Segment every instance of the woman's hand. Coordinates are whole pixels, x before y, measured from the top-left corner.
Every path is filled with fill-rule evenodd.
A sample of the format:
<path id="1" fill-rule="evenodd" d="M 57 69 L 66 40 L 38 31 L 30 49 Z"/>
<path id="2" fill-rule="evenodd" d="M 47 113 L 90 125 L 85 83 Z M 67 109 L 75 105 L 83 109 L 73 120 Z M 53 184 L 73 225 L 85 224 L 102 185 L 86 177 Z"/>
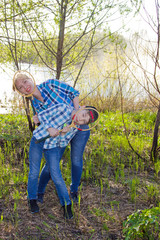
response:
<path id="1" fill-rule="evenodd" d="M 38 118 L 38 115 L 37 114 L 33 116 L 33 121 L 37 126 L 40 122 Z"/>
<path id="2" fill-rule="evenodd" d="M 55 137 L 59 135 L 59 130 L 54 128 L 49 128 L 47 129 L 49 133 L 49 134 L 51 137 Z"/>

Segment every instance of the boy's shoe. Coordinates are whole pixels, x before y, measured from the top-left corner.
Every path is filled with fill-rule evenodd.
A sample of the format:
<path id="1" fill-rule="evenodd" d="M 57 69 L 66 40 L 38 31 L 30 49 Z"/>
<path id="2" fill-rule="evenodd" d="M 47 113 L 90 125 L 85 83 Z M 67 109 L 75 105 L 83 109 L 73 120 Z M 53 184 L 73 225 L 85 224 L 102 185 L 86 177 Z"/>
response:
<path id="1" fill-rule="evenodd" d="M 72 205 L 71 204 L 69 205 L 63 206 L 64 211 L 64 215 L 65 219 L 72 219 L 73 217 L 73 215 L 71 207 Z"/>
<path id="2" fill-rule="evenodd" d="M 74 203 L 78 203 L 78 192 L 70 192 L 70 196 Z"/>
<path id="3" fill-rule="evenodd" d="M 38 213 L 39 211 L 39 207 L 37 203 L 37 200 L 35 199 L 30 199 L 32 200 L 28 200 L 29 208 L 30 206 L 31 213 Z"/>
<path id="4" fill-rule="evenodd" d="M 37 201 L 41 203 L 43 203 L 43 199 L 44 195 L 43 193 L 39 193 L 38 196 Z"/>

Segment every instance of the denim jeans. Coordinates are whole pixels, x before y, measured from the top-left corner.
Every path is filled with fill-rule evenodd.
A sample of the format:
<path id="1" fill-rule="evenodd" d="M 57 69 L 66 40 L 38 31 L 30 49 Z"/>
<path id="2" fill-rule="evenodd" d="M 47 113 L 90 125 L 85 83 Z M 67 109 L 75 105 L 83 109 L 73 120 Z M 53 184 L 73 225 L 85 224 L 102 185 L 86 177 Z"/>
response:
<path id="1" fill-rule="evenodd" d="M 46 176 L 46 174 L 41 177 L 41 181 L 42 185 L 40 185 L 41 187 L 46 186 L 45 181 L 49 182 L 48 181 L 48 176 L 51 177 L 54 183 L 62 206 L 66 204 L 68 205 L 72 203 L 69 197 L 68 191 L 67 189 L 61 173 L 60 166 L 60 161 L 62 156 L 65 149 L 65 147 L 63 148 L 58 147 L 50 149 L 43 149 L 43 147 L 44 141 L 36 144 L 34 139 L 36 138 L 32 137 L 30 145 L 29 156 L 30 168 L 28 180 L 28 189 L 27 187 L 28 193 L 28 197 L 30 200 L 33 199 L 37 199 L 38 185 L 38 180 L 40 168 L 41 158 L 42 160 L 42 154 L 44 154 L 50 174 L 49 176 L 48 172 Z M 45 173 L 44 170 L 43 173 Z"/>
<path id="2" fill-rule="evenodd" d="M 71 167 L 72 165 L 71 172 L 71 178 L 72 182 L 70 186 L 70 191 L 73 192 L 77 192 L 79 187 L 82 173 L 83 167 L 83 154 L 85 147 L 90 135 L 90 131 L 77 131 L 76 135 L 73 137 L 70 143 L 71 145 Z M 40 177 L 38 189 L 38 193 L 44 193 L 48 182 L 51 178 L 51 175 L 54 175 L 54 173 L 52 173 L 52 169 L 48 166 L 48 162 L 46 162 L 46 163 L 42 170 Z M 82 125 L 81 128 L 86 129 L 88 128 L 88 125 Z M 64 148 L 61 153 L 60 159 L 62 157 L 64 150 Z"/>

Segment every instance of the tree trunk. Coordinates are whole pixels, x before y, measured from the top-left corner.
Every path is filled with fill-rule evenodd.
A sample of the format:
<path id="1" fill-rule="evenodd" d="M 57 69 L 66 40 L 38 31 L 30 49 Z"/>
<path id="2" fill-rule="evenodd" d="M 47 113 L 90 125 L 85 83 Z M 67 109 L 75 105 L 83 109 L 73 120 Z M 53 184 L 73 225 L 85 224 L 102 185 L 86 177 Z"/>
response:
<path id="1" fill-rule="evenodd" d="M 58 41 L 57 54 L 56 65 L 57 75 L 56 73 L 56 78 L 59 79 L 60 77 L 62 67 L 63 59 L 63 50 L 64 36 L 65 26 L 66 12 L 68 1 L 69 0 L 65 1 L 67 0 L 63 0 L 61 1 L 60 12 L 60 25 Z"/>
<path id="2" fill-rule="evenodd" d="M 157 148 L 158 136 L 158 132 L 160 121 L 160 103 L 158 107 L 158 111 L 157 113 L 155 125 L 154 130 L 154 134 L 153 138 L 152 147 L 150 155 L 150 159 L 151 161 L 155 161 L 157 158 Z"/>

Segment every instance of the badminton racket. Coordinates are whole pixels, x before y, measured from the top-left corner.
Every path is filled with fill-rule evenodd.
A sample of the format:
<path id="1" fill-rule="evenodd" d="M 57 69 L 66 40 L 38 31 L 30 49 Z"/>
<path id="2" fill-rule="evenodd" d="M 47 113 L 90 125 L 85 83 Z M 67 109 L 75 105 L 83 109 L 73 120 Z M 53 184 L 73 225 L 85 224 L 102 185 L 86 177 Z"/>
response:
<path id="1" fill-rule="evenodd" d="M 34 77 L 29 72 L 25 70 L 21 70 L 17 71 L 14 75 L 13 80 L 13 88 L 21 95 L 28 98 L 30 100 L 34 116 L 35 114 L 36 116 L 36 112 L 35 109 L 33 105 L 32 98 L 32 96 L 35 90 L 36 86 Z M 21 91 L 23 89 L 24 92 L 25 90 L 25 93 L 22 93 Z M 22 88 L 21 83 L 23 84 L 23 88 Z M 36 124 L 39 126 L 40 124 L 41 123 Z M 18 81 L 20 84 L 19 86 Z M 17 83 L 18 85 L 18 87 L 17 88 Z"/>
<path id="2" fill-rule="evenodd" d="M 35 91 L 36 87 L 36 85 L 34 77 L 27 71 L 23 70 L 20 70 L 16 72 L 13 77 L 13 89 L 14 89 L 21 95 L 25 97 L 29 97 L 32 96 Z M 23 87 L 22 85 L 23 83 Z"/>

